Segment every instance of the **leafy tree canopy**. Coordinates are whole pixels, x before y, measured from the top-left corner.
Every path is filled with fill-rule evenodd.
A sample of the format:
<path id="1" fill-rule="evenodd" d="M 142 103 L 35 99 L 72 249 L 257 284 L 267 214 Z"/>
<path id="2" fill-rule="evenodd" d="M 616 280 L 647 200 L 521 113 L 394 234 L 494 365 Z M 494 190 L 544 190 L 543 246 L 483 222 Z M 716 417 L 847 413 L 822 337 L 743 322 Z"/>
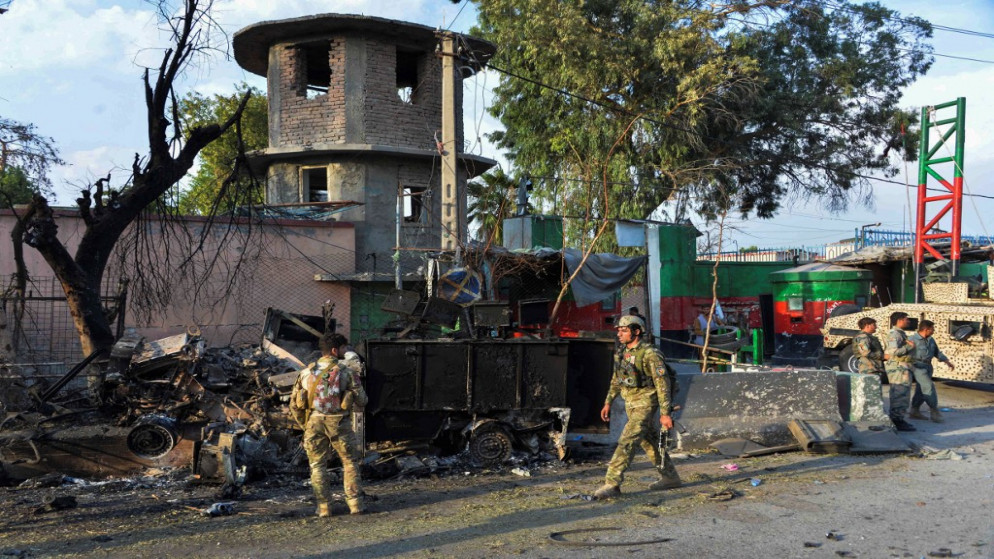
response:
<path id="1" fill-rule="evenodd" d="M 230 178 L 239 154 L 237 131 L 233 127 L 204 148 L 199 155 L 200 166 L 192 178 L 187 189 L 179 194 L 178 206 L 181 213 L 207 215 L 217 212 L 225 213 L 238 206 L 262 202 L 264 194 L 257 181 L 251 181 L 244 171 L 236 177 Z M 194 91 L 181 98 L 179 105 L 181 118 L 187 131 L 226 119 L 237 110 L 243 96 L 247 93 L 252 94 L 242 115 L 241 129 L 245 152 L 266 148 L 268 144 L 268 110 L 266 96 L 259 90 L 244 83 L 236 86 L 236 92 L 229 95 L 218 94 L 208 97 Z"/>
<path id="2" fill-rule="evenodd" d="M 503 219 L 513 215 L 514 207 L 512 196 L 513 191 L 517 186 L 517 182 L 500 168 L 494 168 L 475 180 L 467 183 L 468 205 L 467 211 L 470 224 L 477 228 L 477 238 L 483 242 L 498 246 L 502 244 Z"/>
<path id="3" fill-rule="evenodd" d="M 9 167 L 0 171 L 0 209 L 8 209 L 18 204 L 26 204 L 30 202 L 32 197 L 36 191 L 24 170 L 19 167 Z"/>
<path id="4" fill-rule="evenodd" d="M 901 91 L 929 69 L 931 25 L 918 18 L 904 18 L 881 5 L 805 0 L 728 0 L 716 3 L 693 0 L 479 0 L 479 35 L 500 46 L 490 66 L 503 74 L 491 110 L 506 129 L 491 136 L 520 169 L 536 176 L 589 180 L 589 187 L 576 187 L 574 182 L 546 180 L 543 194 L 559 213 L 644 219 L 664 201 L 678 196 L 676 220 L 689 207 L 710 216 L 728 210 L 770 218 L 786 197 L 823 197 L 833 209 L 840 210 L 867 185 L 861 174 L 898 172 L 888 157 L 891 151 L 912 158 L 917 146 L 913 133 L 901 134 L 917 122 L 913 113 L 900 109 Z"/>
<path id="5" fill-rule="evenodd" d="M 4 192 L 9 192 L 8 187 L 20 191 L 22 187 L 27 187 L 33 192 L 47 193 L 51 186 L 47 173 L 51 166 L 64 164 L 52 139 L 38 134 L 34 125 L 0 117 L 0 177 L 3 181 Z M 24 203 L 23 199 L 13 203 Z"/>

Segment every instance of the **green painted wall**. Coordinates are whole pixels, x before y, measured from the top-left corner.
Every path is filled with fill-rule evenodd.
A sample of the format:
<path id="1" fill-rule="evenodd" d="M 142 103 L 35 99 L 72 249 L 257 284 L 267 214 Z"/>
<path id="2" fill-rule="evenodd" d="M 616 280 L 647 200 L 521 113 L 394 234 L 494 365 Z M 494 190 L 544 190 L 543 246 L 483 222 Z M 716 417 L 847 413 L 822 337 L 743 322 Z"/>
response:
<path id="1" fill-rule="evenodd" d="M 718 267 L 718 280 L 717 293 L 718 297 L 747 297 L 773 293 L 773 285 L 770 277 L 771 273 L 795 267 L 793 262 L 721 262 Z M 696 292 L 693 294 L 699 296 L 710 296 L 713 279 L 712 274 L 714 263 L 709 261 L 700 261 L 694 267 Z"/>
<path id="2" fill-rule="evenodd" d="M 351 296 L 351 312 L 350 333 L 346 334 L 352 346 L 359 347 L 362 341 L 371 337 L 379 337 L 384 326 L 388 323 L 402 318 L 397 314 L 380 310 L 387 296 L 395 288 L 391 282 L 364 282 L 353 284 Z M 406 289 L 414 286 L 405 286 Z"/>
<path id="3" fill-rule="evenodd" d="M 561 217 L 552 216 L 537 215 L 533 217 L 532 226 L 532 247 L 545 247 L 559 250 L 563 248 L 563 222 Z"/>
<path id="4" fill-rule="evenodd" d="M 690 226 L 669 224 L 663 224 L 659 226 L 660 269 L 660 288 L 662 297 L 670 297 L 693 296 L 695 292 L 696 240 L 697 233 L 696 229 Z"/>
<path id="5" fill-rule="evenodd" d="M 805 301 L 855 301 L 858 296 L 867 297 L 869 292 L 870 280 L 866 279 L 836 281 L 826 280 L 774 282 L 773 287 L 774 301 L 786 301 L 788 297 L 803 296 Z"/>
<path id="6" fill-rule="evenodd" d="M 669 224 L 659 225 L 661 269 L 660 274 L 661 297 L 707 297 L 711 296 L 713 261 L 697 261 L 696 245 L 697 231 L 692 226 Z M 769 273 L 794 267 L 793 262 L 722 262 L 718 268 L 718 284 L 717 289 L 719 297 L 746 297 L 772 293 L 772 285 L 769 277 Z"/>

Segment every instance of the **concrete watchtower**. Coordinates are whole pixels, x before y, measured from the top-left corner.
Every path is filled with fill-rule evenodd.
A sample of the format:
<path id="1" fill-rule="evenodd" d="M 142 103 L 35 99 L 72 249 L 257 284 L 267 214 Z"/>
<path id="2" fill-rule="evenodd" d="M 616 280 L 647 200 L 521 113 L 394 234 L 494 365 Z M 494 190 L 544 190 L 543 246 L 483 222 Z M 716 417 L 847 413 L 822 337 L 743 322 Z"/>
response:
<path id="1" fill-rule="evenodd" d="M 253 157 L 253 167 L 267 176 L 266 202 L 273 204 L 330 201 L 358 201 L 364 205 L 339 213 L 340 219 L 356 223 L 356 277 L 385 280 L 390 277 L 396 237 L 397 193 L 405 194 L 400 246 L 438 249 L 441 231 L 441 152 L 463 147 L 461 79 L 475 74 L 496 50 L 493 44 L 459 35 L 457 42 L 461 51 L 454 84 L 455 142 L 442 142 L 443 91 L 439 34 L 429 27 L 386 19 L 352 15 L 325 14 L 250 25 L 234 34 L 234 55 L 240 66 L 268 79 L 269 147 Z M 483 157 L 459 154 L 455 198 L 465 210 L 465 182 L 496 164 Z M 413 271 L 420 262 L 420 254 L 401 253 L 404 271 Z"/>

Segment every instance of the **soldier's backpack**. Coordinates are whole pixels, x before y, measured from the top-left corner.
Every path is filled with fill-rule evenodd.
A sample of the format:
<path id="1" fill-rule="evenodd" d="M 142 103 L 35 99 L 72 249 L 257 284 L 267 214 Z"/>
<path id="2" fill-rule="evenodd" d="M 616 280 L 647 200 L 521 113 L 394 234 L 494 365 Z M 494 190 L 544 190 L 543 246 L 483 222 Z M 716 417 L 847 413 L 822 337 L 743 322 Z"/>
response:
<path id="1" fill-rule="evenodd" d="M 664 363 L 667 379 L 669 380 L 670 390 L 670 398 L 672 399 L 679 391 L 679 387 L 676 370 L 672 366 L 667 363 L 663 354 L 658 348 L 653 347 L 652 351 L 656 353 L 657 357 Z M 637 364 L 637 366 L 639 371 L 645 372 L 644 364 L 641 358 Z M 653 378 L 651 374 L 648 374 L 649 378 Z"/>

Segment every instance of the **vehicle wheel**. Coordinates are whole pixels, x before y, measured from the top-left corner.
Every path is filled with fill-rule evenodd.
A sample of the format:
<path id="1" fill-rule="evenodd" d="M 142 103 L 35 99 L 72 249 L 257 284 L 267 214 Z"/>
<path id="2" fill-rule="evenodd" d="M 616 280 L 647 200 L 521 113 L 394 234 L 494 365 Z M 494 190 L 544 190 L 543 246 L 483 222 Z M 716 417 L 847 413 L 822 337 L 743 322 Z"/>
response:
<path id="1" fill-rule="evenodd" d="M 854 304 L 843 304 L 837 306 L 829 313 L 829 317 L 835 317 L 847 315 L 862 311 L 860 307 Z"/>
<path id="2" fill-rule="evenodd" d="M 512 441 L 510 435 L 501 428 L 489 428 L 473 434 L 469 447 L 471 455 L 479 462 L 486 465 L 495 465 L 503 462 L 510 458 L 512 449 Z"/>
<path id="3" fill-rule="evenodd" d="M 839 367 L 840 371 L 854 373 L 858 372 L 858 364 L 859 358 L 854 353 L 853 347 L 851 344 L 843 348 L 839 355 Z"/>

